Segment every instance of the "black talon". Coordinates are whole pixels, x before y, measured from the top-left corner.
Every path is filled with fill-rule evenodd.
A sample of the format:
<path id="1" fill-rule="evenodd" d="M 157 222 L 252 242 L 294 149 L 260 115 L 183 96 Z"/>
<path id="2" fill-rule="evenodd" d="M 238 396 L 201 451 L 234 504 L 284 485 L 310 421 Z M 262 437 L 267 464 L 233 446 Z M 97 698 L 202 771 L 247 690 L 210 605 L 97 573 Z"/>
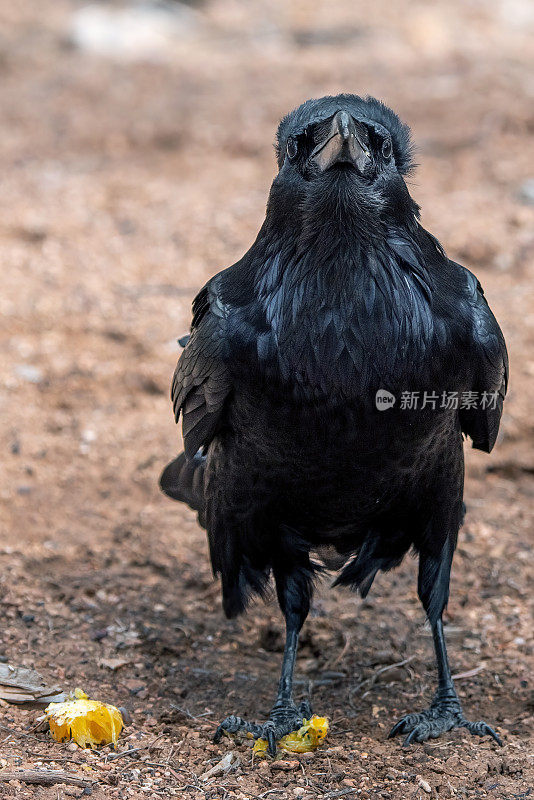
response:
<path id="1" fill-rule="evenodd" d="M 298 707 L 299 713 L 301 713 L 303 718 L 310 720 L 312 715 L 312 710 L 310 702 L 307 698 L 300 703 Z"/>
<path id="2" fill-rule="evenodd" d="M 504 746 L 502 741 L 500 737 L 490 726 L 486 725 L 486 734 L 491 736 L 496 742 L 499 746 L 503 747 Z"/>
<path id="3" fill-rule="evenodd" d="M 490 727 L 489 728 L 489 734 L 501 748 L 505 745 L 504 744 L 502 740 L 498 734 Z"/>
<path id="4" fill-rule="evenodd" d="M 402 719 L 395 724 L 390 731 L 387 737 L 389 739 L 393 738 L 394 737 L 399 733 L 403 733 L 404 723 L 404 719 Z"/>
<path id="5" fill-rule="evenodd" d="M 417 728 L 414 728 L 405 738 L 403 742 L 403 747 L 407 748 L 408 747 L 409 747 L 418 732 Z"/>
<path id="6" fill-rule="evenodd" d="M 277 744 L 274 730 L 270 727 L 267 732 L 268 751 L 273 759 L 276 755 L 277 748 Z"/>

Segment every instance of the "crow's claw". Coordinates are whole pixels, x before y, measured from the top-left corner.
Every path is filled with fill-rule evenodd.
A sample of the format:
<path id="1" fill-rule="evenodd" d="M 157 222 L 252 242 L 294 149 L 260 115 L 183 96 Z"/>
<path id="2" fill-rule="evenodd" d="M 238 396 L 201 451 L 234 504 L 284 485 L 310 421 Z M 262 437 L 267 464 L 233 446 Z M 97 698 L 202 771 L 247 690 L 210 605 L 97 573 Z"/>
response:
<path id="1" fill-rule="evenodd" d="M 306 700 L 296 706 L 292 703 L 277 702 L 271 711 L 269 720 L 262 725 L 248 722 L 240 717 L 232 715 L 226 718 L 218 727 L 214 736 L 214 742 L 219 743 L 224 733 L 233 734 L 242 732 L 251 734 L 254 739 L 263 739 L 267 741 L 269 754 L 274 758 L 277 750 L 277 742 L 286 735 L 299 729 L 302 725 L 304 718 L 309 719 L 312 714 L 310 703 Z"/>
<path id="2" fill-rule="evenodd" d="M 413 742 L 423 742 L 431 738 L 436 738 L 442 734 L 454 728 L 466 728 L 471 734 L 479 736 L 490 736 L 502 747 L 502 741 L 496 732 L 484 722 L 470 722 L 464 718 L 459 699 L 448 697 L 442 700 L 438 694 L 429 709 L 417 714 L 409 714 L 396 723 L 389 733 L 388 739 L 400 734 L 406 734 L 403 744 L 405 748 Z"/>
<path id="3" fill-rule="evenodd" d="M 301 714 L 304 719 L 310 720 L 313 714 L 310 702 L 307 698 L 299 704 L 298 709 L 299 713 Z"/>
<path id="4" fill-rule="evenodd" d="M 261 726 L 248 722 L 239 716 L 231 715 L 223 720 L 217 728 L 213 738 L 214 743 L 219 743 L 224 733 L 233 734 L 240 732 L 250 733 L 257 739 L 261 734 Z"/>
<path id="5" fill-rule="evenodd" d="M 492 727 L 483 721 L 473 722 L 464 719 L 460 727 L 464 727 L 473 735 L 482 737 L 488 735 L 492 737 L 500 746 L 503 746 L 502 740 Z"/>
<path id="6" fill-rule="evenodd" d="M 277 729 L 273 721 L 268 721 L 263 725 L 261 734 L 259 738 L 266 740 L 268 745 L 268 751 L 271 756 L 275 757 L 277 748 L 276 743 L 277 739 L 276 737 Z"/>

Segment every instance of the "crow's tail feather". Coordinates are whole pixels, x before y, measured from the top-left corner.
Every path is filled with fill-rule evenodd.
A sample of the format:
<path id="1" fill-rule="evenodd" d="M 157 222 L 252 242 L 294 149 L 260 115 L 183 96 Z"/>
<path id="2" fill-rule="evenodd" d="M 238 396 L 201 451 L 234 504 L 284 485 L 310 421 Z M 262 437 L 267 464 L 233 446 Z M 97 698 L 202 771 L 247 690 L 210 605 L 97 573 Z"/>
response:
<path id="1" fill-rule="evenodd" d="M 192 459 L 186 459 L 185 454 L 181 453 L 165 467 L 160 478 L 160 488 L 168 496 L 175 500 L 183 502 L 198 513 L 200 524 L 205 527 L 204 473 L 206 459 L 200 450 Z"/>

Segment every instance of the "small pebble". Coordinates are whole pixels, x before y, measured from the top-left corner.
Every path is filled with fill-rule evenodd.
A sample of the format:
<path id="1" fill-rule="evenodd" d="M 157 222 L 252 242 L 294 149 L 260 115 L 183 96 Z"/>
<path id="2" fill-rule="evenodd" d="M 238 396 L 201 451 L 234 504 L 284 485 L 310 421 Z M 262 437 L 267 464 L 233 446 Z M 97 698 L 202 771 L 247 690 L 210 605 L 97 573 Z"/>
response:
<path id="1" fill-rule="evenodd" d="M 534 205 L 534 178 L 527 178 L 521 185 L 517 193 L 518 198 L 520 202 L 526 205 Z"/>
<path id="2" fill-rule="evenodd" d="M 131 714 L 127 708 L 121 705 L 118 709 L 120 712 L 123 719 L 123 722 L 125 726 L 131 724 L 132 720 Z"/>
<path id="3" fill-rule="evenodd" d="M 394 667 L 379 674 L 377 678 L 377 682 L 382 683 L 386 683 L 399 681 L 403 681 L 406 677 L 407 673 L 403 668 L 398 667 Z"/>
<path id="4" fill-rule="evenodd" d="M 418 786 L 422 789 L 427 793 L 431 794 L 431 787 L 429 783 L 421 777 L 419 775 L 418 780 Z"/>
<path id="5" fill-rule="evenodd" d="M 282 760 L 280 761 L 276 761 L 271 764 L 271 769 L 277 770 L 290 771 L 295 769 L 299 767 L 299 761 L 294 760 L 288 761 Z"/>
<path id="6" fill-rule="evenodd" d="M 43 380 L 43 373 L 41 369 L 35 366 L 27 364 L 19 364 L 15 366 L 15 371 L 18 377 L 27 382 L 35 384 L 41 383 Z"/>

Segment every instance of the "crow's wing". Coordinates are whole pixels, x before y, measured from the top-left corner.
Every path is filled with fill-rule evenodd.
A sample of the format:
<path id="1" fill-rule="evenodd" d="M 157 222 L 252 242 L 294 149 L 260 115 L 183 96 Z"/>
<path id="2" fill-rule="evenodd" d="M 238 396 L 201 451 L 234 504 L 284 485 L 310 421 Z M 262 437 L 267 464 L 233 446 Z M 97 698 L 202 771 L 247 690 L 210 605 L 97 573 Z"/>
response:
<path id="1" fill-rule="evenodd" d="M 193 303 L 193 317 L 190 336 L 179 360 L 173 378 L 171 393 L 175 418 L 177 423 L 181 413 L 185 455 L 188 459 L 192 458 L 201 447 L 206 448 L 215 434 L 221 419 L 224 404 L 231 390 L 231 381 L 224 358 L 227 346 L 226 331 L 228 309 L 222 301 L 218 292 L 220 277 L 216 275 L 199 293 Z"/>
<path id="2" fill-rule="evenodd" d="M 508 357 L 504 338 L 500 328 L 485 298 L 482 286 L 474 275 L 465 268 L 461 267 L 466 275 L 468 292 L 467 299 L 472 324 L 471 335 L 472 391 L 476 393 L 476 406 L 460 409 L 459 415 L 462 432 L 472 439 L 473 447 L 487 452 L 491 451 L 497 438 L 508 379 Z M 455 262 L 451 262 L 452 266 L 459 267 Z"/>

